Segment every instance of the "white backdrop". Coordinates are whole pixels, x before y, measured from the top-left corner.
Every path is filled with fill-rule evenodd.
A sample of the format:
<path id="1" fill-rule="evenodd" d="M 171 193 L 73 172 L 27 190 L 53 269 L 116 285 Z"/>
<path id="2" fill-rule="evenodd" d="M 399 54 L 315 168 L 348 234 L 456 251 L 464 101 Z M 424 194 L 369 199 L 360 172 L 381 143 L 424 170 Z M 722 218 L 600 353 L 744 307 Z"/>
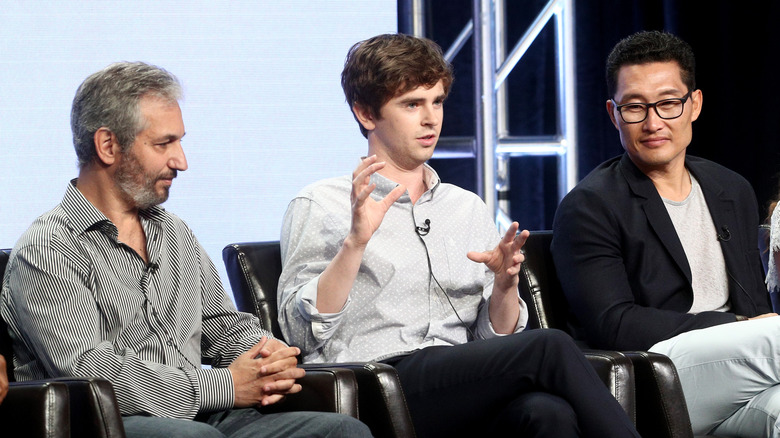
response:
<path id="1" fill-rule="evenodd" d="M 145 61 L 168 69 L 183 82 L 185 98 L 181 104 L 187 135 L 183 142 L 190 169 L 176 179 L 165 207 L 184 219 L 190 225 L 220 271 L 226 290 L 230 291 L 220 250 L 230 242 L 278 239 L 282 216 L 287 204 L 300 188 L 318 179 L 350 173 L 367 146 L 347 108 L 340 86 L 340 73 L 346 53 L 353 43 L 380 33 L 394 32 L 397 27 L 396 0 L 208 0 L 192 1 L 2 0 L 0 7 L 0 241 L 0 247 L 11 247 L 34 219 L 60 202 L 68 180 L 78 175 L 69 126 L 70 105 L 77 86 L 90 74 L 115 61 Z"/>

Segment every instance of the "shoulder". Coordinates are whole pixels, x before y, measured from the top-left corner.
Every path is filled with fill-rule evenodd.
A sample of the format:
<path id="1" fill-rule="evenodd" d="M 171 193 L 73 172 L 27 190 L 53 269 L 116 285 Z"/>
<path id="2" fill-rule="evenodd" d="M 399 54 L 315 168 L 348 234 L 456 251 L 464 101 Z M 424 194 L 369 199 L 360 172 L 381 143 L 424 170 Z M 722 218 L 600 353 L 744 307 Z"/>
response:
<path id="1" fill-rule="evenodd" d="M 337 177 L 320 180 L 306 186 L 298 192 L 294 199 L 308 199 L 319 203 L 329 201 L 333 198 L 342 199 L 345 194 L 349 194 L 351 190 L 351 177 L 346 175 Z"/>
<path id="2" fill-rule="evenodd" d="M 702 158 L 688 155 L 686 158 L 686 165 L 701 182 L 718 182 L 726 189 L 737 187 L 738 188 L 752 188 L 747 180 L 740 174 L 724 166 L 709 160 Z"/>
<path id="3" fill-rule="evenodd" d="M 625 191 L 628 192 L 628 186 L 621 168 L 621 155 L 604 162 L 594 169 L 578 183 L 562 200 L 562 204 L 576 203 L 582 201 L 586 201 L 591 202 L 600 199 L 609 199 L 614 197 L 621 192 L 620 188 L 625 186 Z"/>
<path id="4" fill-rule="evenodd" d="M 472 192 L 455 185 L 448 183 L 440 183 L 438 189 L 438 196 L 440 196 L 444 202 L 453 203 L 462 203 L 485 205 L 483 200 L 479 196 Z"/>
<path id="5" fill-rule="evenodd" d="M 21 236 L 16 243 L 15 248 L 20 248 L 32 246 L 59 246 L 60 244 L 72 242 L 76 239 L 76 232 L 70 223 L 69 217 L 60 205 L 36 218 L 33 222 Z"/>

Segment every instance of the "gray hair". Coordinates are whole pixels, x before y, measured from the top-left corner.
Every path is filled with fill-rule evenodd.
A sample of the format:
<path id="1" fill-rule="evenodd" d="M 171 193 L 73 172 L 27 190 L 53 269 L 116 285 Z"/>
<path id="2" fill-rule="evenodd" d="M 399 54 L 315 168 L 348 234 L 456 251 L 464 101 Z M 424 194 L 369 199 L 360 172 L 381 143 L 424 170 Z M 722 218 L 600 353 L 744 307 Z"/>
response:
<path id="1" fill-rule="evenodd" d="M 126 151 L 133 143 L 137 134 L 143 130 L 145 121 L 141 117 L 139 106 L 141 98 L 149 95 L 173 102 L 180 100 L 182 95 L 182 88 L 177 78 L 162 68 L 140 62 L 121 62 L 112 64 L 88 77 L 79 87 L 73 100 L 71 114 L 71 125 L 74 147 L 77 155 L 79 168 L 82 168 L 96 158 L 94 135 L 103 126 L 116 135 L 122 151 Z"/>

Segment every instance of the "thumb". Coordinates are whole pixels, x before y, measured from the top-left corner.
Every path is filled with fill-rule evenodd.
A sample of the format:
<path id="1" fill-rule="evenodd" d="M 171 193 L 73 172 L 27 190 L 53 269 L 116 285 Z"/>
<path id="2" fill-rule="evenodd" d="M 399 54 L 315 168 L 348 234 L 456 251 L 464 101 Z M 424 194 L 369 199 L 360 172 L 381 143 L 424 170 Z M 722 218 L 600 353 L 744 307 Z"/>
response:
<path id="1" fill-rule="evenodd" d="M 490 256 L 488 253 L 473 251 L 469 251 L 467 254 L 467 258 L 468 258 L 473 261 L 479 263 L 485 263 L 490 260 Z"/>

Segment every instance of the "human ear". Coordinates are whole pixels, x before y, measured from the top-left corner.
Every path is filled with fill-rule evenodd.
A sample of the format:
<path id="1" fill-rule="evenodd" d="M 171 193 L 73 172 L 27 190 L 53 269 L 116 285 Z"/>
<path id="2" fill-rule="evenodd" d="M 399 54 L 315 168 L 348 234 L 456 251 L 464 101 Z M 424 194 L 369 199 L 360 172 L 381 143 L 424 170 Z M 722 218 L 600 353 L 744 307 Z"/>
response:
<path id="1" fill-rule="evenodd" d="M 702 108 L 703 100 L 703 96 L 701 91 L 702 90 L 698 89 L 691 92 L 692 116 L 691 121 L 695 121 L 699 116 Z"/>
<path id="2" fill-rule="evenodd" d="M 119 153 L 120 149 L 116 136 L 111 130 L 105 127 L 100 127 L 95 133 L 93 139 L 97 157 L 104 165 L 112 165 L 116 160 Z"/>
<path id="3" fill-rule="evenodd" d="M 376 125 L 375 121 L 375 117 L 371 113 L 371 112 L 359 104 L 355 103 L 352 107 L 353 113 L 360 124 L 368 131 L 370 131 L 374 129 Z"/>
<path id="4" fill-rule="evenodd" d="M 616 107 L 612 99 L 608 99 L 606 102 L 606 108 L 612 123 L 615 127 L 616 129 L 620 129 L 615 115 L 615 107 Z"/>

